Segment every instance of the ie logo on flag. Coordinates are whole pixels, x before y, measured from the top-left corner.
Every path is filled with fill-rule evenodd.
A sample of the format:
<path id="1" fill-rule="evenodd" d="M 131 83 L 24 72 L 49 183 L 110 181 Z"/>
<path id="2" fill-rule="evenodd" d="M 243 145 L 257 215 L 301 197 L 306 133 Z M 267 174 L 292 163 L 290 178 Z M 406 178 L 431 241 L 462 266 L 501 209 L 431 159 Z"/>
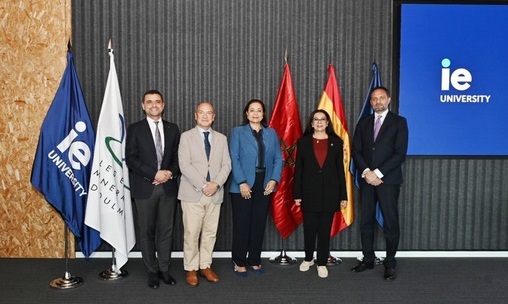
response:
<path id="1" fill-rule="evenodd" d="M 77 170 L 81 170 L 81 164 L 86 167 L 89 162 L 91 157 L 91 153 L 90 149 L 86 143 L 81 141 L 73 141 L 79 136 L 78 132 L 81 133 L 86 130 L 86 124 L 82 121 L 78 121 L 75 125 L 75 129 L 71 129 L 68 135 L 59 143 L 57 147 L 60 152 L 63 153 L 68 150 L 68 158 L 71 165 L 73 169 Z"/>

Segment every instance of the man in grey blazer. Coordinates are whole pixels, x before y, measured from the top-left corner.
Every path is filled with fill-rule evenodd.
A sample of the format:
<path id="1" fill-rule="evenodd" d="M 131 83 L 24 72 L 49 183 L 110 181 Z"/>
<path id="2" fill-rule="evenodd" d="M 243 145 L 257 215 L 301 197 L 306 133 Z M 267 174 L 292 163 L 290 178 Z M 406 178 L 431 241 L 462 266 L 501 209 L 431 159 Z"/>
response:
<path id="1" fill-rule="evenodd" d="M 214 107 L 208 102 L 202 102 L 197 107 L 195 113 L 196 127 L 187 131 L 182 134 L 178 151 L 179 166 L 182 174 L 179 187 L 178 198 L 181 202 L 184 231 L 184 268 L 187 272 L 186 277 L 186 283 L 193 287 L 199 285 L 198 273 L 209 281 L 215 283 L 219 281 L 219 276 L 211 269 L 213 248 L 215 244 L 221 206 L 224 194 L 223 186 L 227 179 L 231 170 L 231 163 L 226 136 L 211 129 L 215 116 Z"/>

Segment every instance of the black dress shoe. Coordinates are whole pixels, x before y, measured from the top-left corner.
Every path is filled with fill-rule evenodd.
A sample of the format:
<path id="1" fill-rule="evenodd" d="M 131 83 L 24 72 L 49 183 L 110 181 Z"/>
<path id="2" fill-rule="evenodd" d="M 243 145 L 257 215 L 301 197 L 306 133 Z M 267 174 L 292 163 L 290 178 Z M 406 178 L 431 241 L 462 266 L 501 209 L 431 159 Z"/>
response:
<path id="1" fill-rule="evenodd" d="M 385 268 L 384 275 L 384 279 L 387 281 L 392 281 L 396 279 L 396 272 L 394 268 Z"/>
<path id="2" fill-rule="evenodd" d="M 164 272 L 160 271 L 158 273 L 159 278 L 166 284 L 169 285 L 174 285 L 176 284 L 176 280 L 170 275 L 168 271 Z"/>
<path id="3" fill-rule="evenodd" d="M 360 262 L 358 265 L 352 268 L 351 269 L 352 272 L 362 272 L 368 269 L 373 269 L 374 267 L 374 263 L 368 263 Z"/>
<path id="4" fill-rule="evenodd" d="M 157 289 L 159 286 L 159 278 L 157 274 L 158 273 L 150 272 L 148 275 L 147 285 L 151 288 L 153 289 Z"/>

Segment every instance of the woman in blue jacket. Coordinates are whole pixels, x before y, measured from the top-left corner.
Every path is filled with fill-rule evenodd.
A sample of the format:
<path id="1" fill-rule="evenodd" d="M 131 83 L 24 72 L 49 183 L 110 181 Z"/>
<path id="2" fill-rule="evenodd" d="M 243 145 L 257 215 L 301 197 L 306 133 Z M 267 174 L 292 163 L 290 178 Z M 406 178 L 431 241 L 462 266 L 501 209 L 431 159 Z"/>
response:
<path id="1" fill-rule="evenodd" d="M 270 205 L 270 195 L 276 191 L 276 186 L 280 180 L 282 167 L 282 155 L 278 137 L 274 129 L 268 127 L 264 102 L 254 99 L 247 103 L 243 112 L 244 119 L 242 125 L 236 127 L 231 131 L 229 147 L 232 164 L 232 178 L 230 190 L 232 203 L 233 221 L 232 258 L 235 273 L 240 277 L 247 277 L 247 267 L 257 274 L 262 274 L 264 271 L 261 265 L 261 253 L 267 217 Z"/>

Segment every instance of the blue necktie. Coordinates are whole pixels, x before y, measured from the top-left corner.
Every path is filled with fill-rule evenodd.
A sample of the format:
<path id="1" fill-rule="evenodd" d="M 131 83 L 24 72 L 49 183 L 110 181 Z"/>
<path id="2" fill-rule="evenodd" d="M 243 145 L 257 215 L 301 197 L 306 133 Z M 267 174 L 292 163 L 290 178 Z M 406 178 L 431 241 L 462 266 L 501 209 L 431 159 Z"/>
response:
<path id="1" fill-rule="evenodd" d="M 210 156 L 211 146 L 208 137 L 210 132 L 203 132 L 204 136 L 204 141 L 205 151 L 208 161 Z M 208 171 L 206 179 L 208 181 L 210 181 L 210 175 Z"/>

